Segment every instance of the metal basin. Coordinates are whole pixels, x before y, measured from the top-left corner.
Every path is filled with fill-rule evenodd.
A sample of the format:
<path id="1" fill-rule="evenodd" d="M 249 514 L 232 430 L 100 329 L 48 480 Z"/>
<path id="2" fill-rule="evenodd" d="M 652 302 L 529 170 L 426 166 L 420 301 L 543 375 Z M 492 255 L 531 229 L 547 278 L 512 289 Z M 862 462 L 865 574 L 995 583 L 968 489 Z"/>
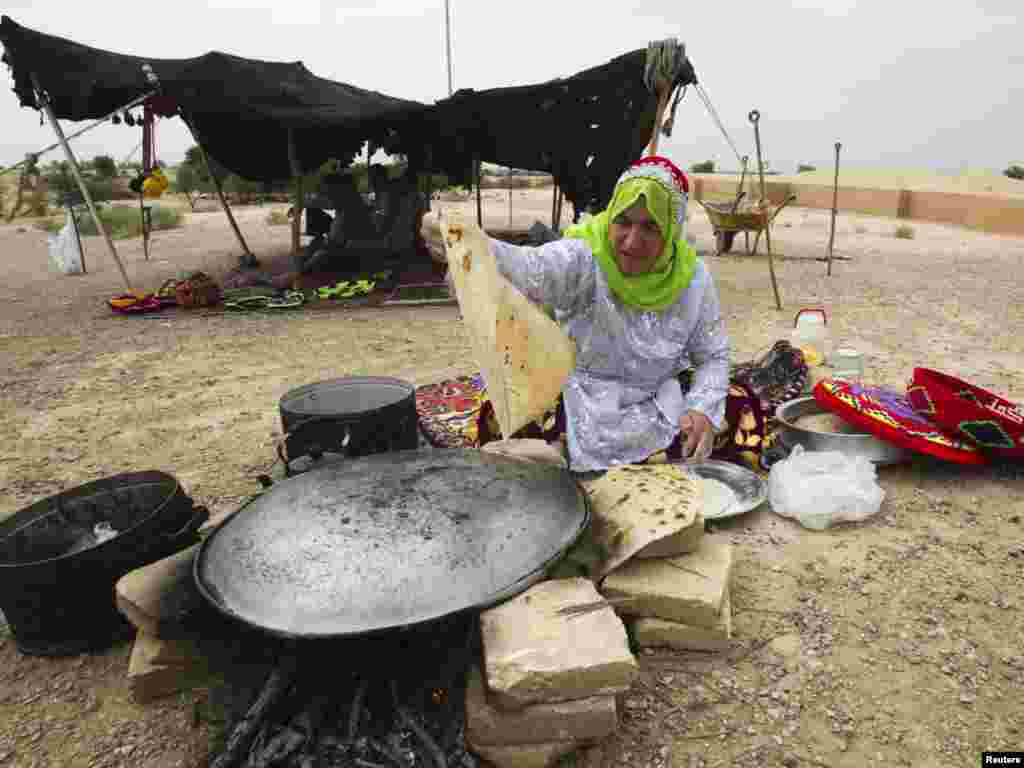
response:
<path id="1" fill-rule="evenodd" d="M 878 465 L 896 464 L 908 460 L 909 453 L 904 449 L 881 440 L 868 433 L 837 433 L 817 431 L 798 426 L 798 419 L 809 416 L 831 413 L 812 396 L 806 396 L 789 401 L 777 409 L 776 418 L 779 424 L 778 435 L 785 448 L 791 451 L 797 444 L 810 451 L 836 451 L 852 456 L 863 456 Z"/>
<path id="2" fill-rule="evenodd" d="M 205 540 L 195 561 L 196 582 L 201 593 L 220 611 L 271 634 L 295 638 L 320 638 L 358 635 L 431 621 L 463 610 L 484 608 L 515 596 L 537 581 L 577 539 L 590 520 L 586 501 L 568 470 L 522 462 L 476 450 L 454 449 L 428 452 L 406 451 L 378 454 L 325 466 L 277 484 L 240 510 Z"/>

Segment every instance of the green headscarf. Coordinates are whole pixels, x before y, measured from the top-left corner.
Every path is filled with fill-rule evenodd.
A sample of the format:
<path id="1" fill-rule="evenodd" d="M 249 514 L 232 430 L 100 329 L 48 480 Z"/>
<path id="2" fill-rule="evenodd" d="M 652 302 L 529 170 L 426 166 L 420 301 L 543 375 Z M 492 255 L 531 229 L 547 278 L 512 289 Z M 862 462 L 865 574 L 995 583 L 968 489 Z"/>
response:
<path id="1" fill-rule="evenodd" d="M 564 237 L 582 239 L 587 242 L 606 276 L 610 288 L 617 299 L 627 306 L 643 310 L 662 310 L 674 304 L 689 284 L 695 271 L 697 253 L 683 235 L 681 224 L 682 215 L 672 194 L 660 180 L 649 177 L 635 176 L 622 181 L 616 186 L 611 202 L 606 210 L 566 229 Z M 638 275 L 624 275 L 619 269 L 610 235 L 610 222 L 637 202 L 641 197 L 665 240 L 663 251 L 649 272 Z"/>

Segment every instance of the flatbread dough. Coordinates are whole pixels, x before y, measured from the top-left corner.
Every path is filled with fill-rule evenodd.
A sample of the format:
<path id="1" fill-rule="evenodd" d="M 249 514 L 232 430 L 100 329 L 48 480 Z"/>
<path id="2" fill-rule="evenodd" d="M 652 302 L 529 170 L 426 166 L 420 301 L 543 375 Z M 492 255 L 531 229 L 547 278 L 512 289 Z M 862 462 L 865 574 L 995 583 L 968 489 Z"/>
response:
<path id="1" fill-rule="evenodd" d="M 575 364 L 576 354 L 575 345 L 555 322 L 531 302 L 499 273 L 485 233 L 454 212 L 441 220 L 450 274 L 475 356 L 480 367 L 503 437 L 507 438 L 552 408 Z"/>
<path id="2" fill-rule="evenodd" d="M 598 581 L 652 543 L 670 536 L 695 524 L 703 504 L 703 486 L 699 479 L 670 464 L 658 465 L 629 465 L 611 469 L 598 479 L 580 482 L 590 500 L 592 517 L 591 534 L 602 560 L 592 570 L 593 580 Z"/>

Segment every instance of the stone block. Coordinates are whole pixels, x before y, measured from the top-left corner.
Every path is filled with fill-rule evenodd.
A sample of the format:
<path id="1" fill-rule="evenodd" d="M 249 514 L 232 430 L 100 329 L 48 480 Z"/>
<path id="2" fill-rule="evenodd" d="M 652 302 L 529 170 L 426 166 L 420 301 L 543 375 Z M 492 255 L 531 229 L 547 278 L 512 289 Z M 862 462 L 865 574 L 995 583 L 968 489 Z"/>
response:
<path id="1" fill-rule="evenodd" d="M 634 637 L 639 647 L 667 647 L 679 650 L 712 651 L 724 650 L 728 647 L 731 636 L 731 607 L 728 595 L 724 602 L 721 616 L 717 625 L 713 627 L 705 627 L 695 626 L 652 618 L 641 618 L 633 622 Z"/>
<path id="2" fill-rule="evenodd" d="M 610 574 L 602 583 L 602 592 L 609 598 L 630 598 L 616 606 L 622 614 L 640 618 L 656 618 L 689 625 L 713 628 L 719 623 L 732 572 L 732 545 L 724 535 L 703 537 L 701 545 L 696 552 L 672 558 L 646 559 L 634 559 Z"/>
<path id="3" fill-rule="evenodd" d="M 601 602 L 602 598 L 591 581 L 579 577 L 542 582 L 506 603 L 484 612 L 481 617 L 486 682 L 493 701 L 502 708 L 513 709 L 540 703 L 550 703 L 623 693 L 629 689 L 638 673 L 638 664 L 629 649 L 625 626 L 610 606 L 575 616 L 560 614 L 560 609 Z"/>
<path id="4" fill-rule="evenodd" d="M 174 635 L 184 607 L 193 599 L 195 589 L 192 572 L 192 563 L 200 545 L 196 544 L 171 556 L 130 572 L 117 581 L 115 592 L 118 609 L 138 630 L 155 637 Z"/>
<path id="5" fill-rule="evenodd" d="M 563 702 L 531 705 L 514 711 L 500 709 L 490 701 L 480 671 L 474 668 L 468 679 L 466 697 L 466 741 L 473 745 L 499 745 L 506 746 L 526 744 L 598 741 L 613 733 L 617 726 L 616 702 L 614 696 L 601 696 Z"/>
<path id="6" fill-rule="evenodd" d="M 189 676 L 193 671 L 191 657 L 180 647 L 173 643 L 169 643 L 140 631 L 136 637 L 129 663 L 128 682 L 132 696 L 139 704 L 176 693 L 189 687 Z"/>

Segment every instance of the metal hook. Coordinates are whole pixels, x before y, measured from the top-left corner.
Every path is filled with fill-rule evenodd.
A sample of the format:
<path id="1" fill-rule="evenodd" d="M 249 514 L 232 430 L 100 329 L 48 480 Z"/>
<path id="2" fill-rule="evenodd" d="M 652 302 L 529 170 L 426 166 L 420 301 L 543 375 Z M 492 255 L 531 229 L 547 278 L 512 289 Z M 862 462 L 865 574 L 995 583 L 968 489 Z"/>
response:
<path id="1" fill-rule="evenodd" d="M 760 118 L 760 114 L 759 110 L 754 109 L 749 112 L 748 117 L 749 121 L 755 124 L 757 124 Z"/>

